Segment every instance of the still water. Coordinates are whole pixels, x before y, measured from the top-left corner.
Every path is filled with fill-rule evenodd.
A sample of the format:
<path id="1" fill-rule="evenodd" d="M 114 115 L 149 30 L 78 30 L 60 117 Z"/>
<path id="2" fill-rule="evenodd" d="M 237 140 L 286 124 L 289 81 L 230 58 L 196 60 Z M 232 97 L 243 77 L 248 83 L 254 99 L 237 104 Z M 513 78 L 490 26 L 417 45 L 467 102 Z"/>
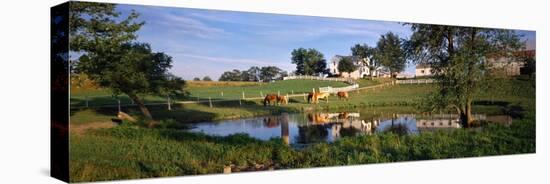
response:
<path id="1" fill-rule="evenodd" d="M 192 124 L 190 131 L 197 132 L 202 132 L 209 135 L 225 136 L 238 133 L 245 133 L 255 138 L 263 140 L 267 140 L 280 137 L 288 144 L 306 144 L 322 142 L 331 142 L 341 137 L 363 135 L 369 135 L 377 133 L 389 131 L 399 134 L 416 134 L 428 131 L 443 129 L 452 129 L 461 128 L 457 115 L 453 114 L 422 115 L 414 114 L 384 114 L 352 112 L 342 112 L 338 113 L 311 113 L 283 114 L 275 116 L 269 116 L 211 122 L 205 122 Z M 474 117 L 479 120 L 485 120 L 496 121 L 508 124 L 512 122 L 510 116 L 487 116 L 483 114 L 475 114 Z"/>

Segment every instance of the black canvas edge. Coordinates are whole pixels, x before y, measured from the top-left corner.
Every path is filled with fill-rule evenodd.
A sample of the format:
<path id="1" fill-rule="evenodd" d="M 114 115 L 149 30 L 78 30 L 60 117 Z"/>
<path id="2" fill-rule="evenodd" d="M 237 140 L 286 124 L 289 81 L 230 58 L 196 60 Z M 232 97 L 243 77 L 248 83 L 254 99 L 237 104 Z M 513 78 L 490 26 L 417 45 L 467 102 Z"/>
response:
<path id="1" fill-rule="evenodd" d="M 66 2 L 50 8 L 50 85 L 50 159 L 50 176 L 65 182 L 70 182 L 69 173 L 69 105 L 69 32 L 69 10 L 70 2 Z"/>

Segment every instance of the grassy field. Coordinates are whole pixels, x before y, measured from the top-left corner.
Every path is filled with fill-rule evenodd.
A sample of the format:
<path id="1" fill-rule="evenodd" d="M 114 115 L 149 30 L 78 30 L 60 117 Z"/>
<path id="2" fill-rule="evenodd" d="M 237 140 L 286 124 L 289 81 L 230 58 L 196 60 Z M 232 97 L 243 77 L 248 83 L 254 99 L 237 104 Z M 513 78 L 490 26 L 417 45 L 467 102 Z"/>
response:
<path id="1" fill-rule="evenodd" d="M 290 105 L 263 107 L 259 101 L 227 102 L 214 103 L 211 109 L 207 103 L 178 105 L 171 111 L 167 111 L 165 105 L 150 106 L 153 116 L 160 121 L 162 126 L 155 128 L 145 128 L 139 125 L 126 123 L 112 128 L 93 129 L 70 133 L 70 172 L 72 182 L 188 175 L 216 173 L 222 173 L 224 166 L 231 166 L 234 172 L 279 169 L 316 167 L 433 159 L 455 158 L 509 154 L 533 153 L 536 147 L 535 136 L 535 88 L 532 80 L 501 80 L 499 91 L 487 91 L 477 97 L 474 103 L 474 112 L 517 114 L 522 115 L 515 118 L 511 126 L 488 124 L 479 129 L 458 129 L 451 131 L 440 131 L 425 133 L 418 135 L 397 135 L 390 132 L 366 136 L 342 138 L 332 143 L 321 143 L 297 150 L 286 145 L 279 139 L 262 141 L 240 134 L 224 137 L 209 136 L 198 133 L 191 133 L 179 130 L 188 122 L 207 121 L 291 112 L 326 110 L 341 110 L 352 109 L 356 110 L 399 111 L 418 111 L 417 106 L 426 94 L 434 90 L 435 84 L 398 85 L 355 93 L 351 93 L 351 100 L 341 101 L 332 96 L 327 103 L 323 101 L 316 105 L 308 104 L 300 97 L 291 99 Z M 85 126 L 90 123 L 110 121 L 116 113 L 117 108 L 103 108 L 99 109 L 76 109 L 71 112 L 71 124 L 75 126 Z M 252 84 L 231 84 L 236 86 L 220 87 L 217 83 L 193 85 L 194 90 L 210 90 L 210 88 L 245 88 L 268 89 L 263 86 Z M 125 108 L 122 110 L 138 117 L 140 112 L 134 108 Z M 361 81 L 368 84 L 374 85 L 377 81 Z"/>
<path id="2" fill-rule="evenodd" d="M 213 103 L 213 108 L 210 108 L 208 102 L 195 104 L 180 104 L 172 106 L 173 111 L 167 111 L 167 105 L 161 105 L 149 106 L 155 119 L 162 120 L 171 119 L 181 123 L 218 120 L 239 118 L 288 112 L 294 112 L 320 110 L 335 110 L 378 107 L 383 106 L 414 106 L 419 104 L 428 93 L 434 90 L 434 84 L 414 84 L 412 85 L 397 85 L 371 90 L 364 90 L 360 92 L 351 92 L 349 100 L 339 100 L 334 96 L 329 97 L 329 102 L 322 101 L 318 104 L 308 104 L 303 97 L 294 97 L 290 99 L 290 104 L 286 105 L 263 107 L 260 100 L 246 101 L 241 101 L 217 102 Z M 478 97 L 474 103 L 474 113 L 476 110 L 491 111 L 500 111 L 500 107 L 495 105 L 509 105 L 518 104 L 525 107 L 535 107 L 535 101 L 534 94 L 535 90 L 530 81 L 514 80 L 510 80 L 503 83 L 500 90 L 496 91 L 488 91 Z M 89 122 L 93 122 L 110 121 L 117 114 L 118 109 L 114 107 L 113 108 L 85 109 L 73 109 L 71 112 L 71 124 L 81 124 Z M 124 107 L 123 111 L 135 116 L 140 116 L 140 111 L 135 107 Z M 205 90 L 214 90 L 212 89 L 202 89 Z"/>
<path id="3" fill-rule="evenodd" d="M 247 82 L 205 82 L 189 81 L 185 90 L 191 94 L 187 97 L 176 99 L 177 100 L 204 100 L 209 98 L 216 99 L 237 99 L 242 98 L 243 92 L 245 93 L 245 98 L 258 97 L 269 93 L 274 94 L 280 93 L 281 94 L 304 93 L 311 92 L 313 88 L 326 87 L 326 86 L 339 87 L 347 86 L 350 85 L 342 82 L 310 80 L 289 80 L 285 81 L 278 81 L 269 83 Z M 89 106 L 113 105 L 117 105 L 117 100 L 111 96 L 111 92 L 106 89 L 91 88 L 87 89 L 71 89 L 71 105 L 74 107 L 83 107 L 87 98 Z M 145 103 L 162 103 L 167 101 L 166 97 L 152 96 L 144 96 Z M 126 95 L 121 95 L 117 98 L 121 100 L 121 104 L 131 104 L 131 100 Z"/>

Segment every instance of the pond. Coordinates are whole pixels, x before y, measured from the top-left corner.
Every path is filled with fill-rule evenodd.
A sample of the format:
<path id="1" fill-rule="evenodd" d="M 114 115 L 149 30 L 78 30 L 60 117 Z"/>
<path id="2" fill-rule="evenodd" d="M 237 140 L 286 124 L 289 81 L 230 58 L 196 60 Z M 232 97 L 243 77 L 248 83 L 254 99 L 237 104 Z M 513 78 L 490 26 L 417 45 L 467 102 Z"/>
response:
<path id="1" fill-rule="evenodd" d="M 210 135 L 225 136 L 238 133 L 244 133 L 261 140 L 267 140 L 280 137 L 288 144 L 307 144 L 323 142 L 331 142 L 339 138 L 348 136 L 367 135 L 390 131 L 397 134 L 418 134 L 423 132 L 444 129 L 452 129 L 461 128 L 457 114 L 435 114 L 431 115 L 409 114 L 385 113 L 361 112 L 339 112 L 337 113 L 303 113 L 289 114 L 285 113 L 278 115 L 219 121 L 215 122 L 205 122 L 192 124 L 193 129 L 188 130 L 194 132 L 201 132 Z M 474 114 L 475 119 L 510 124 L 512 120 L 511 117 L 503 115 L 495 116 L 488 116 L 484 114 Z"/>

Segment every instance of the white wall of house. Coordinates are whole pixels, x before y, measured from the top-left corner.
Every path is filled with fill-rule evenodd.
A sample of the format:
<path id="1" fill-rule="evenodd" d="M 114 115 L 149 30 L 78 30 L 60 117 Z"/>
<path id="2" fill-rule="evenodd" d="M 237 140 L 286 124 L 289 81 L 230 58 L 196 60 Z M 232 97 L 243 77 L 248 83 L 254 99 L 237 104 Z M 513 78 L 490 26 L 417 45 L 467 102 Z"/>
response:
<path id="1" fill-rule="evenodd" d="M 523 67 L 523 63 L 509 58 L 504 57 L 501 57 L 497 58 L 488 58 L 487 60 L 491 68 L 495 69 L 494 72 L 497 72 L 506 76 L 516 76 L 521 74 L 520 71 L 521 67 Z"/>
<path id="2" fill-rule="evenodd" d="M 434 74 L 431 72 L 432 68 L 430 67 L 417 67 L 415 70 L 415 76 L 418 77 L 427 76 L 431 76 Z"/>
<path id="3" fill-rule="evenodd" d="M 329 72 L 333 75 L 339 75 L 345 78 L 350 78 L 355 79 L 364 78 L 370 76 L 371 72 L 368 66 L 365 66 L 363 63 L 356 60 L 354 62 L 358 67 L 358 69 L 354 71 L 349 73 L 347 72 L 341 72 L 338 70 L 338 66 L 339 62 L 344 56 L 335 55 L 329 62 Z M 374 75 L 377 75 L 377 71 L 372 71 Z"/>

